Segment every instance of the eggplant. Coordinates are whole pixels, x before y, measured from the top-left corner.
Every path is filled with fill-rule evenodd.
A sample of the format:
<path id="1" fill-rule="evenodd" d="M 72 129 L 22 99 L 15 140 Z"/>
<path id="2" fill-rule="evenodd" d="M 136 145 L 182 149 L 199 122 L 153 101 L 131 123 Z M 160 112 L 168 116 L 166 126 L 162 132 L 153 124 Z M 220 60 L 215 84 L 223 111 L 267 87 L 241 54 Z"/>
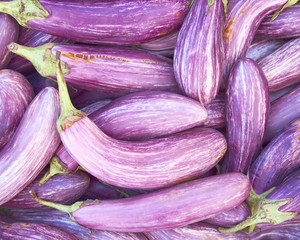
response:
<path id="1" fill-rule="evenodd" d="M 52 203 L 37 198 L 33 191 L 31 193 L 33 198 L 39 202 L 70 214 L 71 218 L 81 226 L 94 229 L 124 232 L 137 232 L 152 231 L 170 229 L 183 226 L 206 219 L 215 214 L 228 210 L 241 204 L 248 196 L 250 189 L 250 184 L 248 178 L 244 175 L 240 173 L 228 173 L 195 180 L 180 184 L 164 189 L 134 197 L 116 200 L 90 201 L 78 202 L 71 206 Z"/>
<path id="2" fill-rule="evenodd" d="M 109 99 L 114 99 L 114 97 L 110 95 L 104 94 L 97 92 L 93 92 L 85 90 L 82 90 L 76 97 L 72 98 L 72 102 L 75 107 L 80 109 L 88 106 L 95 103 L 96 102 L 106 101 Z"/>
<path id="3" fill-rule="evenodd" d="M 36 96 L 27 108 L 13 136 L 0 153 L 0 161 L 1 165 L 0 172 L 0 186 L 2 193 L 0 196 L 0 206 L 14 197 L 36 178 L 39 173 L 46 165 L 60 143 L 60 139 L 55 124 L 58 118 L 60 110 L 59 105 L 59 98 L 58 91 L 53 88 L 46 88 Z"/>
<path id="4" fill-rule="evenodd" d="M 42 76 L 55 78 L 56 74 L 55 67 L 55 56 L 57 51 L 61 52 L 62 67 L 67 83 L 71 85 L 82 89 L 104 93 L 116 97 L 132 92 L 147 90 L 156 90 L 179 91 L 175 78 L 171 60 L 145 50 L 127 47 L 107 46 L 99 46 L 60 44 L 56 44 L 52 43 L 33 48 L 11 43 L 8 47 L 11 51 L 26 58 L 31 61 L 37 70 Z"/>
<path id="5" fill-rule="evenodd" d="M 0 13 L 0 40 L 1 38 L 0 45 L 0 70 L 6 68 L 9 63 L 11 59 L 13 54 L 7 49 L 7 45 L 12 42 L 17 41 L 19 34 L 19 26 L 17 22 L 10 16 L 6 14 L 2 13 Z"/>
<path id="6" fill-rule="evenodd" d="M 222 78 L 225 53 L 224 50 L 224 42 L 222 38 L 222 32 L 225 22 L 225 15 L 222 0 L 216 0 L 210 8 L 207 1 L 195 0 L 179 32 L 174 54 L 174 69 L 176 80 L 181 90 L 188 96 L 197 100 L 204 105 L 208 104 L 217 96 Z"/>
<path id="7" fill-rule="evenodd" d="M 1 239 L 10 240 L 41 240 L 39 239 L 48 240 L 79 240 L 72 234 L 67 232 L 60 228 L 51 226 L 45 224 L 31 223 L 12 223 L 12 224 L 0 226 L 0 235 Z"/>
<path id="8" fill-rule="evenodd" d="M 272 53 L 258 62 L 262 69 L 268 81 L 269 89 L 270 93 L 271 92 L 277 91 L 281 89 L 300 82 L 300 37 L 298 37 L 289 41 Z"/>
<path id="9" fill-rule="evenodd" d="M 178 34 L 178 32 L 175 32 L 175 33 L 168 35 L 165 36 L 153 41 L 142 44 L 139 47 L 150 50 L 154 50 L 158 51 L 171 49 L 175 50 L 174 49 L 176 45 Z"/>
<path id="10" fill-rule="evenodd" d="M 56 1 L 46 0 L 30 0 L 25 2 L 17 0 L 0 2 L 0 11 L 10 14 L 18 21 L 20 25 L 79 42 L 100 43 L 119 45 L 135 45 L 150 41 L 178 31 L 189 8 L 190 0 L 185 0 L 148 1 L 146 0 L 115 0 L 111 1 L 93 0 L 87 0 L 83 2 L 81 0 L 69 1 L 60 0 Z M 64 9 L 68 9 L 67 13 Z"/>
<path id="11" fill-rule="evenodd" d="M 270 15 L 264 18 L 260 25 L 255 34 L 255 38 L 266 38 L 270 39 L 281 38 L 287 38 L 300 37 L 300 3 L 296 3 L 295 5 L 290 6 L 282 11 L 277 18 L 273 21 L 270 20 L 274 16 Z"/>
<path id="12" fill-rule="evenodd" d="M 288 87 L 278 90 L 279 91 L 269 93 L 270 100 L 271 104 L 272 102 L 286 94 L 296 87 L 299 84 L 294 84 L 296 85 L 292 85 Z"/>
<path id="13" fill-rule="evenodd" d="M 279 135 L 272 140 L 264 149 L 258 157 L 253 163 L 249 171 L 249 178 L 251 182 L 253 189 L 257 194 L 261 194 L 267 191 L 273 187 L 281 183 L 284 178 L 300 166 L 300 134 L 299 130 L 300 126 L 300 118 L 291 124 Z"/>
<path id="14" fill-rule="evenodd" d="M 30 84 L 25 77 L 21 74 L 17 72 L 10 70 L 4 69 L 6 70 L 0 70 L 0 150 L 6 145 L 11 138 L 19 124 L 24 113 L 27 107 L 30 103 L 34 96 L 33 90 Z"/>
<path id="15" fill-rule="evenodd" d="M 242 172 L 246 174 L 252 159 L 256 156 L 260 148 L 263 137 L 269 111 L 269 106 L 268 85 L 263 72 L 256 62 L 251 59 L 244 58 L 237 61 L 232 70 L 229 77 L 226 104 L 226 122 L 227 130 L 228 150 L 221 168 L 222 172 Z"/>

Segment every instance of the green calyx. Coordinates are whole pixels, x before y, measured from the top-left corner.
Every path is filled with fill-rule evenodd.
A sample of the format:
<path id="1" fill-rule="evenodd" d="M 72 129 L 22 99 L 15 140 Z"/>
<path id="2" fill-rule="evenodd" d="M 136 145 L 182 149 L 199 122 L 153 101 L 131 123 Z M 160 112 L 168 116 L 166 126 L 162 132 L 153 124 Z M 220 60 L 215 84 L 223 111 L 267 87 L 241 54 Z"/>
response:
<path id="1" fill-rule="evenodd" d="M 49 12 L 42 6 L 38 0 L 12 0 L 14 1 L 0 2 L 0 12 L 2 12 L 10 15 L 17 20 L 20 25 L 25 27 L 30 28 L 27 24 L 28 21 L 34 19 L 44 19 L 50 16 Z"/>
<path id="2" fill-rule="evenodd" d="M 271 22 L 275 20 L 284 9 L 293 5 L 297 3 L 299 0 L 289 0 L 285 5 L 275 12 L 270 21 L 271 21 Z"/>

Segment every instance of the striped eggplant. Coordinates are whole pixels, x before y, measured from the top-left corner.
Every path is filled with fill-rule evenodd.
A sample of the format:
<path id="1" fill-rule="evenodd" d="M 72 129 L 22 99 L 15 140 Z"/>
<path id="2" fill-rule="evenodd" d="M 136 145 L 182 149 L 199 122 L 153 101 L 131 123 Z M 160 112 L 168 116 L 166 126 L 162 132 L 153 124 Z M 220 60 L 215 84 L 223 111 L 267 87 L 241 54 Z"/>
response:
<path id="1" fill-rule="evenodd" d="M 4 215 L 3 216 L 1 212 L 0 219 L 0 226 L 8 224 L 14 222 L 14 221 L 11 217 Z"/>
<path id="2" fill-rule="evenodd" d="M 245 57 L 248 49 L 253 39 L 257 29 L 259 25 L 266 15 L 282 7 L 288 0 L 274 0 L 270 1 L 260 0 L 247 0 L 245 1 L 237 1 L 232 8 L 228 13 L 227 18 L 227 22 L 223 32 L 223 36 L 225 43 L 225 66 L 224 77 L 223 81 L 225 86 L 227 86 L 227 79 L 234 64 L 239 58 Z"/>
<path id="3" fill-rule="evenodd" d="M 297 86 L 299 84 L 295 84 L 287 87 L 274 92 L 270 92 L 269 94 L 270 100 L 271 103 L 277 99 L 281 97 L 289 92 Z"/>
<path id="4" fill-rule="evenodd" d="M 0 226 L 0 238 L 4 240 L 41 240 L 39 239 L 48 240 L 77 240 L 79 239 L 72 234 L 68 232 L 67 232 L 60 228 L 38 223 L 12 223 L 12 224 Z"/>
<path id="5" fill-rule="evenodd" d="M 286 94 L 271 103 L 269 116 L 267 122 L 264 138 L 264 142 L 268 142 L 272 139 L 277 135 L 291 123 L 295 120 L 300 118 L 300 84 Z"/>
<path id="6" fill-rule="evenodd" d="M 248 178 L 244 175 L 240 173 L 228 173 L 195 180 L 180 184 L 161 190 L 129 198 L 115 200 L 111 200 L 78 202 L 71 206 L 52 203 L 37 198 L 33 191 L 32 196 L 39 202 L 70 214 L 71 218 L 80 225 L 88 228 L 95 229 L 124 232 L 137 232 L 152 231 L 170 229 L 183 226 L 206 219 L 213 215 L 230 209 L 242 203 L 248 195 L 250 190 L 250 184 Z"/>
<path id="7" fill-rule="evenodd" d="M 53 88 L 46 88 L 35 97 L 26 110 L 18 127 L 10 140 L 0 153 L 0 186 L 1 190 L 0 201 L 0 205 L 10 200 L 20 192 L 37 177 L 39 173 L 46 165 L 54 153 L 60 142 L 59 134 L 56 129 L 56 122 L 60 111 L 59 104 L 59 96 L 57 90 Z"/>
<path id="8" fill-rule="evenodd" d="M 79 42 L 100 43 L 119 45 L 135 45 L 150 41 L 178 31 L 189 8 L 190 0 L 167 0 L 163 1 L 157 0 L 152 1 L 144 0 L 115 0 L 111 1 L 95 0 L 77 0 L 69 1 L 59 0 L 55 1 L 49 0 L 29 0 L 25 1 L 17 0 L 0 2 L 0 11 L 10 14 L 18 21 L 20 25 Z"/>
<path id="9" fill-rule="evenodd" d="M 264 192 L 281 183 L 284 178 L 300 166 L 300 118 L 285 129 L 282 133 L 274 138 L 264 149 L 258 157 L 253 163 L 249 171 L 249 176 L 253 189 L 257 194 L 261 194 Z"/>
<path id="10" fill-rule="evenodd" d="M 300 37 L 300 3 L 296 3 L 296 4 L 285 9 L 284 9 L 274 21 L 270 21 L 273 15 L 272 14 L 263 19 L 263 20 L 259 26 L 255 34 L 255 38 L 268 38 L 272 39 L 277 38 L 285 38 Z"/>
<path id="11" fill-rule="evenodd" d="M 258 152 L 261 145 L 269 110 L 269 104 L 268 87 L 266 79 L 261 69 L 256 62 L 251 59 L 244 58 L 237 61 L 232 70 L 229 77 L 226 104 L 226 122 L 227 130 L 228 150 L 225 157 L 224 162 L 222 162 L 222 172 L 240 172 L 247 173 L 250 164 L 252 159 Z"/>
<path id="12" fill-rule="evenodd" d="M 202 0 L 195 0 L 179 32 L 174 54 L 174 69 L 176 80 L 181 90 L 190 97 L 200 101 L 201 104 L 205 105 L 211 102 L 216 96 L 218 92 L 222 78 L 224 59 L 224 43 L 222 37 L 222 32 L 225 22 L 225 15 L 222 0 L 216 0 L 210 8 L 208 5 L 208 1 Z"/>
<path id="13" fill-rule="evenodd" d="M 176 32 L 170 35 L 167 35 L 156 40 L 142 44 L 139 47 L 150 50 L 154 50 L 158 51 L 161 50 L 174 49 L 176 45 L 178 34 L 178 32 Z"/>
<path id="14" fill-rule="evenodd" d="M 0 70 L 6 68 L 10 61 L 13 55 L 7 48 L 7 45 L 12 42 L 17 41 L 19 34 L 19 26 L 17 22 L 10 16 L 6 14 L 0 13 L 0 40 L 1 38 L 0 45 Z"/>
<path id="15" fill-rule="evenodd" d="M 300 83 L 300 37 L 298 37 L 289 41 L 272 53 L 258 62 L 262 69 L 268 81 L 269 89 L 270 92 L 276 91 L 296 83 Z"/>
<path id="16" fill-rule="evenodd" d="M 10 70 L 4 69 L 6 70 L 0 70 L 0 150 L 6 145 L 12 136 L 18 126 L 25 111 L 27 107 L 35 95 L 31 86 L 25 77 L 21 74 L 17 72 Z"/>
<path id="17" fill-rule="evenodd" d="M 111 95 L 116 97 L 131 92 L 147 90 L 160 90 L 179 91 L 175 78 L 171 60 L 145 50 L 127 47 L 105 46 L 74 45 L 64 44 L 56 44 L 52 43 L 33 48 L 26 47 L 15 43 L 11 43 L 8 48 L 13 52 L 26 58 L 31 61 L 37 70 L 42 76 L 55 78 L 56 74 L 55 65 L 55 56 L 57 51 L 61 51 L 62 68 L 67 83 L 73 86 L 91 91 L 96 91 Z"/>

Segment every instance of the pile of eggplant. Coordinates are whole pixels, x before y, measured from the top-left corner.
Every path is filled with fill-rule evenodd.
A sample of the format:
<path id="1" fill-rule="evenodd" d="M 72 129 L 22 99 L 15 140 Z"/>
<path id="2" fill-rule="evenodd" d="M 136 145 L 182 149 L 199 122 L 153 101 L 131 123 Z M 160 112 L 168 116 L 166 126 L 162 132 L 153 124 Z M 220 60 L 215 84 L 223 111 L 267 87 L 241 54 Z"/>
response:
<path id="1" fill-rule="evenodd" d="M 7 240 L 41 239 L 46 240 L 202 240 L 206 239 L 243 240 L 300 240 L 300 112 L 300 2 L 295 0 L 113 0 L 0 0 L 0 239 Z"/>

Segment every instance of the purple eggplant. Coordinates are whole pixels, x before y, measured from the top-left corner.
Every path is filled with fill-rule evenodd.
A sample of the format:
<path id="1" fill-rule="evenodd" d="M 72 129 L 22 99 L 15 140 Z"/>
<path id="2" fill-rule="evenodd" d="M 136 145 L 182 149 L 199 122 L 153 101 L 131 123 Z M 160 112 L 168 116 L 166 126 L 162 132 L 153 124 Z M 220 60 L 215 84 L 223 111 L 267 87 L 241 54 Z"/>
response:
<path id="1" fill-rule="evenodd" d="M 10 16 L 6 14 L 0 13 L 0 40 L 1 38 L 0 45 L 0 70 L 6 68 L 10 61 L 13 55 L 7 48 L 7 45 L 12 42 L 17 41 L 19 34 L 19 26 L 17 22 Z"/>
<path id="2" fill-rule="evenodd" d="M 149 1 L 145 0 L 115 0 L 111 1 L 95 0 L 85 0 L 83 3 L 81 0 L 69 1 L 60 0 L 56 1 L 46 0 L 34 0 L 23 2 L 16 0 L 11 1 L 0 2 L 0 11 L 10 14 L 18 21 L 20 25 L 32 28 L 50 34 L 73 40 L 78 42 L 99 43 L 122 45 L 135 45 L 151 41 L 172 33 L 178 31 L 189 8 L 190 0 L 184 0 Z"/>
<path id="3" fill-rule="evenodd" d="M 0 160 L 1 164 L 0 173 L 0 186 L 1 190 L 0 201 L 0 205 L 10 200 L 20 192 L 37 177 L 39 173 L 46 165 L 60 143 L 60 139 L 56 127 L 56 122 L 60 112 L 59 103 L 59 98 L 57 90 L 53 88 L 46 88 L 35 97 L 26 110 L 18 127 L 10 140 L 0 153 Z"/>
<path id="4" fill-rule="evenodd" d="M 70 206 L 52 203 L 37 198 L 35 194 L 31 192 L 34 199 L 41 203 L 69 213 L 73 220 L 82 226 L 93 229 L 126 232 L 138 232 L 170 229 L 183 226 L 206 219 L 213 215 L 230 209 L 237 206 L 243 202 L 249 194 L 250 188 L 250 184 L 248 178 L 244 175 L 240 173 L 229 173 L 195 180 L 173 186 L 166 189 L 160 190 L 134 197 L 116 200 L 111 200 L 78 202 Z"/>
<path id="5" fill-rule="evenodd" d="M 273 187 L 281 183 L 284 178 L 300 166 L 300 118 L 294 122 L 279 135 L 270 142 L 264 149 L 258 157 L 253 163 L 249 171 L 249 176 L 253 189 L 257 194 L 261 194 L 267 191 Z"/>
<path id="6" fill-rule="evenodd" d="M 272 53 L 258 62 L 262 69 L 268 81 L 269 89 L 270 92 L 276 91 L 296 83 L 300 83 L 300 37 L 298 37 L 289 41 Z"/>
<path id="7" fill-rule="evenodd" d="M 154 50 L 158 51 L 161 50 L 174 49 L 177 41 L 178 33 L 179 32 L 176 32 L 170 35 L 167 35 L 156 40 L 142 44 L 139 46 L 142 48 L 150 50 Z"/>
<path id="8" fill-rule="evenodd" d="M 256 62 L 251 59 L 244 58 L 237 61 L 232 70 L 229 77 L 226 104 L 226 116 L 227 130 L 228 150 L 226 154 L 224 162 L 222 164 L 222 172 L 240 172 L 247 173 L 250 164 L 252 159 L 258 152 L 261 145 L 269 110 L 269 106 L 268 85 L 265 77 L 261 69 Z"/>
<path id="9" fill-rule="evenodd" d="M 31 223 L 12 223 L 12 224 L 0 226 L 0 235 L 1 239 L 10 240 L 41 240 L 39 239 L 48 240 L 77 240 L 79 239 L 72 234 L 67 232 L 60 228 L 51 226 L 45 224 Z"/>
<path id="10" fill-rule="evenodd" d="M 0 133 L 0 150 L 6 145 L 12 136 L 18 126 L 25 111 L 27 107 L 35 95 L 31 86 L 25 77 L 21 74 L 17 72 L 10 70 L 0 70 Z"/>
<path id="11" fill-rule="evenodd" d="M 147 90 L 158 90 L 179 91 L 175 78 L 171 60 L 145 50 L 126 47 L 118 47 L 79 45 L 65 45 L 50 43 L 34 48 L 30 48 L 13 43 L 11 43 L 8 48 L 15 53 L 20 55 L 31 61 L 37 70 L 42 76 L 55 78 L 56 74 L 55 69 L 55 56 L 57 51 L 61 52 L 62 67 L 67 83 L 73 86 L 91 91 L 95 91 L 111 95 L 117 97 L 132 92 Z"/>
<path id="12" fill-rule="evenodd" d="M 299 84 L 295 84 L 279 90 L 275 92 L 270 92 L 269 94 L 271 104 L 272 102 L 286 94 L 296 87 Z"/>
<path id="13" fill-rule="evenodd" d="M 285 9 L 284 9 L 274 21 L 271 21 L 271 20 L 273 16 L 272 14 L 264 18 L 256 32 L 255 35 L 256 38 L 268 38 L 272 39 L 277 38 L 285 38 L 300 37 L 300 3 L 296 3 L 296 4 Z"/>
<path id="14" fill-rule="evenodd" d="M 76 97 L 72 98 L 72 102 L 75 107 L 80 109 L 88 106 L 97 102 L 108 101 L 106 100 L 111 99 L 115 98 L 113 96 L 97 92 L 93 92 L 85 90 L 82 90 Z"/>
<path id="15" fill-rule="evenodd" d="M 225 22 L 225 15 L 222 0 L 216 0 L 210 8 L 208 5 L 208 1 L 195 0 L 179 32 L 174 54 L 174 71 L 177 82 L 181 90 L 190 97 L 200 101 L 201 104 L 205 105 L 211 102 L 216 96 L 218 92 L 222 78 L 225 52 L 224 51 L 224 43 L 222 37 L 222 32 Z"/>

